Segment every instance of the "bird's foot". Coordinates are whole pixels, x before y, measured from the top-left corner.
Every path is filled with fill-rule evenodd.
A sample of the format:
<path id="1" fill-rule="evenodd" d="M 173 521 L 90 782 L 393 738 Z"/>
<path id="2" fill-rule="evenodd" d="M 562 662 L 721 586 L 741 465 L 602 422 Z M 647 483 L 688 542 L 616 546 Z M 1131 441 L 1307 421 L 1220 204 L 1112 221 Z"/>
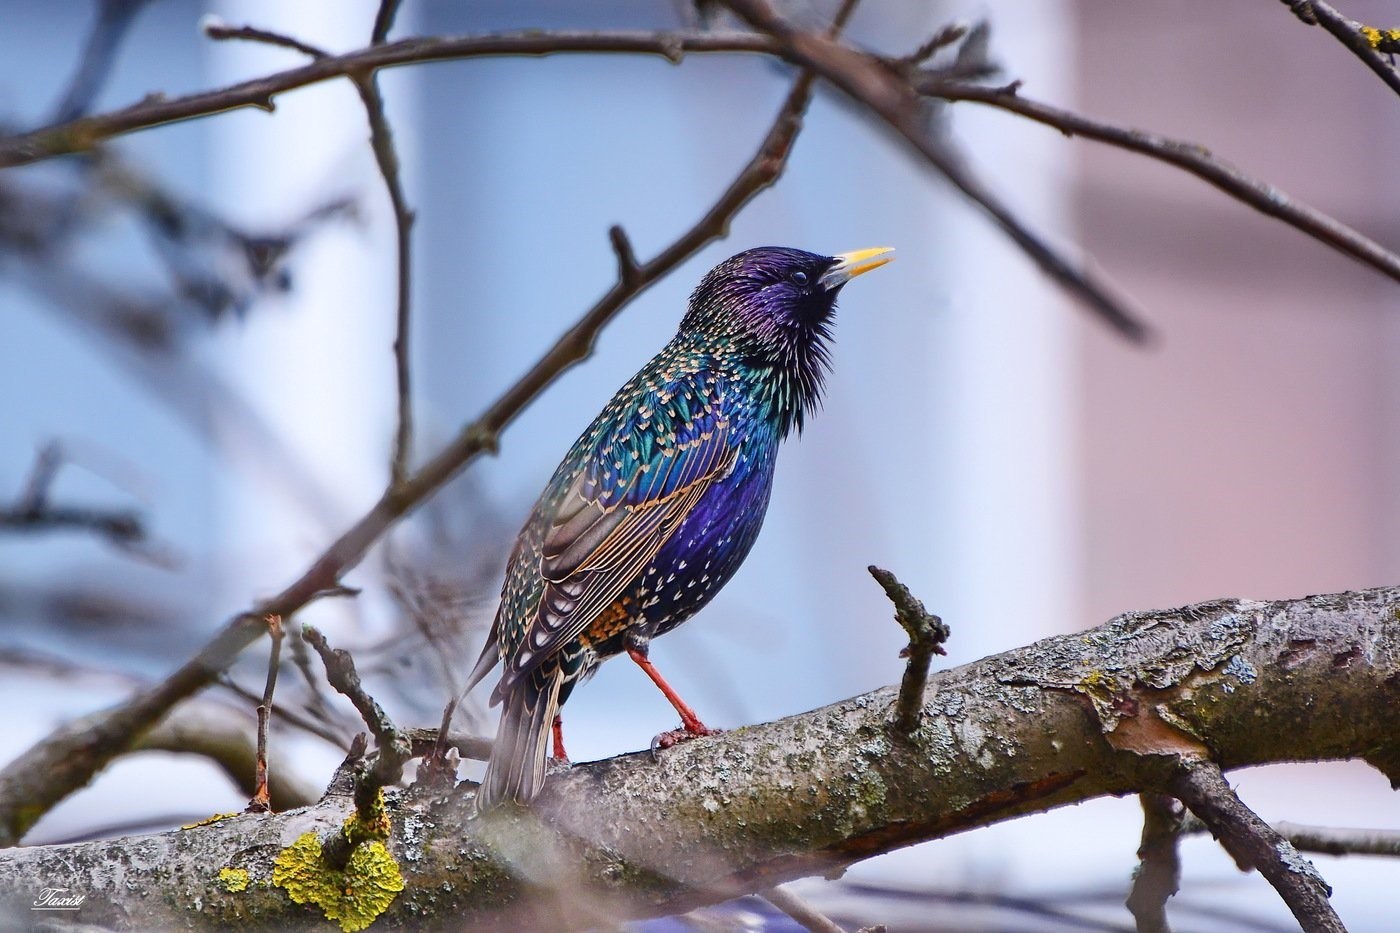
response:
<path id="1" fill-rule="evenodd" d="M 726 730 L 720 729 L 713 729 L 705 726 L 697 721 L 693 726 L 688 725 L 656 735 L 651 742 L 651 749 L 654 755 L 657 752 L 694 739 L 702 737 L 722 734 Z"/>
<path id="2" fill-rule="evenodd" d="M 568 757 L 550 756 L 546 762 L 546 773 L 551 775 L 555 774 L 566 773 L 572 768 L 572 762 Z"/>

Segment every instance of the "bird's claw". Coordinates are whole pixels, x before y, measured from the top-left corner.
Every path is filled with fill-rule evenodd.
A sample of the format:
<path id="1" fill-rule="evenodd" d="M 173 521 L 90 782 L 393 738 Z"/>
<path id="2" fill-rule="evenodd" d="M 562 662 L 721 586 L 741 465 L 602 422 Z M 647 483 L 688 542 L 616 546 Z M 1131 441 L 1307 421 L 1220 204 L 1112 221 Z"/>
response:
<path id="1" fill-rule="evenodd" d="M 684 727 L 660 733 L 653 738 L 650 746 L 654 757 L 660 751 L 691 740 L 702 737 L 722 734 L 726 730 L 720 729 L 713 729 L 700 724 L 695 727 Z"/>
<path id="2" fill-rule="evenodd" d="M 572 762 L 568 757 L 551 756 L 547 759 L 546 766 L 546 773 L 551 775 L 555 774 L 566 773 L 572 768 Z"/>

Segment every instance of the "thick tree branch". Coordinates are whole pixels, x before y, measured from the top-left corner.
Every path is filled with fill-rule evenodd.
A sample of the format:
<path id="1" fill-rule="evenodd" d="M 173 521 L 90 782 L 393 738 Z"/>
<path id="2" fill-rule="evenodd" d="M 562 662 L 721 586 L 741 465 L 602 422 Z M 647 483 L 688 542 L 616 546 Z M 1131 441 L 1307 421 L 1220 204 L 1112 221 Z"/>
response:
<path id="1" fill-rule="evenodd" d="M 1363 758 L 1400 781 L 1400 740 L 1392 713 L 1400 702 L 1400 587 L 1277 602 L 1222 600 L 1172 611 L 1123 615 L 1094 630 L 1050 639 L 931 677 L 919 730 L 909 742 L 895 740 L 884 728 L 898 693 L 892 686 L 801 715 L 690 742 L 653 757 L 647 751 L 575 767 L 548 782 L 535 810 L 474 817 L 471 784 L 445 796 L 390 795 L 390 849 L 407 885 L 376 924 L 420 927 L 436 918 L 458 927 L 567 929 L 596 919 L 673 913 L 845 865 L 905 845 L 1106 794 L 1174 790 L 1183 765 L 1207 755 L 1227 768 L 1308 759 Z M 315 928 L 324 923 L 318 911 L 294 905 L 270 879 L 272 862 L 297 834 L 338 828 L 350 805 L 344 797 L 330 797 L 313 808 L 284 814 L 242 817 L 183 832 L 54 848 L 19 848 L 0 852 L 0 903 L 27 907 L 38 888 L 62 882 L 87 893 L 82 922 L 139 928 L 247 923 Z M 250 884 L 235 892 L 219 880 L 223 867 L 244 872 Z"/>
<path id="2" fill-rule="evenodd" d="M 1170 782 L 1170 792 L 1184 803 L 1205 824 L 1242 869 L 1256 868 L 1277 890 L 1303 929 L 1311 933 L 1345 933 L 1345 928 L 1328 900 L 1332 892 L 1310 861 L 1302 857 L 1296 848 L 1246 806 L 1229 785 L 1218 765 L 1209 761 L 1185 762 L 1179 775 Z"/>
<path id="3" fill-rule="evenodd" d="M 710 208 L 694 225 L 652 259 L 637 266 L 634 277 L 616 282 L 536 363 L 447 446 L 402 483 L 387 489 L 376 504 L 322 553 L 302 575 L 279 594 L 231 620 L 196 656 L 158 685 L 118 705 L 68 724 L 36 744 L 0 771 L 0 846 L 14 845 L 44 812 L 88 781 L 174 705 L 208 685 L 266 630 L 262 619 L 271 614 L 287 620 L 316 597 L 341 591 L 340 578 L 357 564 L 386 531 L 481 453 L 496 451 L 500 433 L 561 374 L 591 356 L 597 335 L 627 304 L 711 242 L 727 235 L 729 222 L 752 198 L 775 182 L 784 169 L 811 95 L 811 77 L 799 76 L 759 149 Z"/>

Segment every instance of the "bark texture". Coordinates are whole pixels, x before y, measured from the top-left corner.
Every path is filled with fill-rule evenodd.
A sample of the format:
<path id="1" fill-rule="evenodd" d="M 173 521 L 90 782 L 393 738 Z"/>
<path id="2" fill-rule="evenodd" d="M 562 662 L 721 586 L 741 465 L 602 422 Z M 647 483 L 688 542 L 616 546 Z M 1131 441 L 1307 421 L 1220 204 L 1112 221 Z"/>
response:
<path id="1" fill-rule="evenodd" d="M 688 743 L 659 754 L 639 753 L 582 765 L 551 779 L 534 811 L 472 816 L 473 784 L 434 798 L 400 790 L 387 798 L 392 827 L 387 845 L 405 886 L 374 920 L 378 927 L 577 928 L 612 918 L 666 914 L 841 866 L 891 849 L 1101 795 L 1167 791 L 1192 762 L 1209 758 L 1224 768 L 1296 760 L 1362 758 L 1400 783 L 1400 587 L 1276 602 L 1223 600 L 1162 612 L 1125 614 L 1091 631 L 1057 637 L 936 675 L 928 683 L 919 728 L 907 736 L 890 727 L 897 688 L 888 687 L 797 716 Z M 42 888 L 65 887 L 86 897 L 73 922 L 131 929 L 179 927 L 334 928 L 319 907 L 294 903 L 273 880 L 274 862 L 305 833 L 336 833 L 352 808 L 348 797 L 330 796 L 312 807 L 275 815 L 242 816 L 191 829 L 137 838 L 0 851 L 0 916 L 23 917 Z"/>

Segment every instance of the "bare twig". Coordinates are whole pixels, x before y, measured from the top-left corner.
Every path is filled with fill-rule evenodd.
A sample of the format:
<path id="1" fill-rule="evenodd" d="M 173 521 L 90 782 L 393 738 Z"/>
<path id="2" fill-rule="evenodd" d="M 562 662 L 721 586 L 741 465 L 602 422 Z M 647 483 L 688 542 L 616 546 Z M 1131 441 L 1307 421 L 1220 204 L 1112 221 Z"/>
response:
<path id="1" fill-rule="evenodd" d="M 367 113 L 371 134 L 371 145 L 393 209 L 396 233 L 397 280 L 396 331 L 393 349 L 396 371 L 397 407 L 397 424 L 390 463 L 390 483 L 395 486 L 401 484 L 407 475 L 412 446 L 413 422 L 410 358 L 411 232 L 416 216 L 408 206 L 400 178 L 399 163 L 383 98 L 373 73 L 364 73 L 351 77 Z M 393 0 L 387 0 L 380 13 L 397 5 Z"/>
<path id="2" fill-rule="evenodd" d="M 155 751 L 199 755 L 215 763 L 243 794 L 254 797 L 257 791 L 258 754 L 256 740 L 239 716 L 231 714 L 225 704 L 200 701 L 181 705 L 172 711 L 137 741 L 134 751 Z M 319 792 L 282 766 L 266 776 L 270 809 L 282 811 L 312 804 L 320 797 Z"/>
<path id="3" fill-rule="evenodd" d="M 483 737 L 460 732 L 453 732 L 445 735 L 444 747 L 456 749 L 462 758 L 480 761 L 488 761 L 493 741 Z M 414 757 L 424 757 L 432 753 L 443 733 L 436 729 L 428 728 L 415 728 L 402 731 L 410 743 Z"/>
<path id="4" fill-rule="evenodd" d="M 1400 856 L 1400 830 L 1387 829 L 1328 827 L 1280 822 L 1273 825 L 1274 830 L 1302 851 L 1338 856 L 1356 855 Z M 1183 835 L 1210 832 L 1209 828 L 1199 820 L 1188 816 L 1183 828 Z"/>
<path id="5" fill-rule="evenodd" d="M 780 44 L 780 55 L 818 74 L 879 117 L 918 154 L 927 165 L 985 211 L 1008 236 L 1046 273 L 1123 336 L 1136 342 L 1146 342 L 1150 333 L 1138 314 L 1088 265 L 1074 263 L 1028 226 L 989 189 L 985 187 L 947 142 L 932 133 L 922 101 L 912 87 L 893 69 L 883 66 L 863 53 L 821 35 L 799 29 L 778 14 L 767 0 L 725 0 L 727 6 L 747 22 Z"/>
<path id="6" fill-rule="evenodd" d="M 923 78 L 918 85 L 920 92 L 949 101 L 966 101 L 992 106 L 1050 126 L 1066 134 L 1082 136 L 1156 159 L 1193 174 L 1234 198 L 1371 267 L 1400 282 L 1400 257 L 1366 236 L 1326 214 L 1296 200 L 1275 187 L 1251 177 L 1197 144 L 1093 120 L 1078 114 L 1020 96 L 1014 88 L 995 88 L 949 80 L 936 75 Z"/>
<path id="7" fill-rule="evenodd" d="M 805 902 L 788 888 L 783 886 L 775 886 L 756 893 L 811 933 L 845 933 L 841 927 Z"/>
<path id="8" fill-rule="evenodd" d="M 1177 844 L 1182 832 L 1185 813 L 1177 801 L 1166 795 L 1144 793 L 1139 796 L 1144 813 L 1144 824 L 1140 845 L 1137 853 L 1140 860 L 1126 904 L 1135 919 L 1138 933 L 1171 933 L 1165 910 L 1167 900 L 1178 892 L 1180 880 L 1180 863 Z"/>
<path id="9" fill-rule="evenodd" d="M 323 858 L 333 867 L 344 868 L 355 846 L 369 838 L 381 838 L 388 833 L 382 790 L 402 780 L 403 768 L 413 755 L 409 741 L 397 728 L 382 708 L 364 689 L 350 654 L 345 650 L 331 648 L 321 633 L 311 626 L 303 626 L 303 637 L 320 655 L 325 665 L 329 684 L 351 701 L 376 739 L 376 752 L 372 765 L 359 761 L 354 766 L 353 798 L 358 818 L 357 830 L 347 832 L 336 832 L 322 843 Z M 352 748 L 352 755 L 360 747 L 357 742 Z"/>
<path id="10" fill-rule="evenodd" d="M 392 785 L 401 778 L 403 766 L 413 755 L 408 740 L 402 735 L 382 708 L 364 688 L 350 654 L 343 649 L 332 648 L 321 633 L 311 625 L 302 627 L 304 640 L 319 653 L 326 667 L 328 683 L 351 701 L 374 736 L 378 747 L 377 761 L 370 775 L 374 785 L 368 788 L 368 793 L 377 793 L 380 788 Z"/>
<path id="11" fill-rule="evenodd" d="M 385 42 L 388 34 L 392 27 L 400 5 L 400 0 L 381 0 L 372 31 L 371 41 L 373 45 L 379 45 Z"/>
<path id="12" fill-rule="evenodd" d="M 1170 784 L 1170 793 L 1183 802 L 1210 830 L 1243 870 L 1256 869 L 1274 886 L 1304 930 L 1345 933 L 1345 929 L 1329 901 L 1331 890 L 1309 860 L 1301 856 L 1292 844 L 1262 820 L 1239 799 L 1216 764 L 1206 761 L 1187 762 Z"/>
<path id="13" fill-rule="evenodd" d="M 55 109 L 52 120 L 59 122 L 72 120 L 87 112 L 105 84 L 115 63 L 117 50 L 136 15 L 149 0 L 99 0 L 96 19 L 78 59 L 78 69 L 71 80 L 62 100 Z"/>
<path id="14" fill-rule="evenodd" d="M 1381 29 L 1364 25 L 1345 16 L 1323 0 L 1282 0 L 1302 22 L 1311 25 L 1319 25 L 1339 40 L 1396 93 L 1400 95 L 1400 70 L 1389 57 L 1400 51 L 1400 29 Z"/>
<path id="15" fill-rule="evenodd" d="M 50 492 L 58 471 L 64 461 L 61 447 L 56 443 L 49 443 L 40 450 L 23 488 L 12 505 L 0 508 L 0 530 L 32 531 L 76 529 L 95 532 L 117 547 L 129 550 L 146 539 L 145 526 L 140 516 L 132 510 L 118 510 L 81 506 L 55 506 L 50 503 Z"/>
<path id="16" fill-rule="evenodd" d="M 896 59 L 891 63 L 898 67 L 913 68 L 921 65 L 942 49 L 960 41 L 968 33 L 969 27 L 966 23 L 955 22 L 944 25 L 916 49 L 908 55 Z"/>
<path id="17" fill-rule="evenodd" d="M 942 646 L 949 635 L 949 630 L 939 617 L 928 612 L 920 601 L 890 571 L 871 565 L 867 570 L 881 586 L 895 607 L 895 618 L 910 637 L 910 643 L 900 653 L 900 657 L 908 659 L 896 703 L 894 722 L 896 729 L 905 736 L 911 735 L 918 729 L 923 707 L 923 696 L 933 654 L 946 654 Z"/>
<path id="18" fill-rule="evenodd" d="M 1400 830 L 1338 828 L 1304 825 L 1281 821 L 1273 828 L 1300 850 L 1339 856 L 1353 854 L 1400 856 Z"/>
<path id="19" fill-rule="evenodd" d="M 330 718 L 312 719 L 295 711 L 282 704 L 273 707 L 271 711 L 272 717 L 288 725 L 321 739 L 336 748 L 345 749 L 349 743 L 349 738 L 337 731 L 334 722 Z M 260 702 L 260 697 L 234 680 L 229 674 L 225 673 L 216 678 L 217 683 L 239 698 L 253 704 L 255 709 Z M 295 629 L 288 633 L 284 626 L 284 633 L 295 639 Z"/>
<path id="20" fill-rule="evenodd" d="M 247 25 L 241 26 L 231 26 L 212 16 L 206 18 L 201 24 L 201 28 L 206 37 L 217 41 L 238 40 L 252 41 L 289 49 L 303 54 L 315 60 L 330 58 L 330 53 L 320 48 L 284 34 Z"/>
<path id="21" fill-rule="evenodd" d="M 257 709 L 257 730 L 255 780 L 254 792 L 245 812 L 254 813 L 270 813 L 271 807 L 268 786 L 267 746 L 269 725 L 280 660 L 280 653 L 284 634 L 281 617 L 269 614 L 266 621 L 271 643 L 267 676 L 262 700 Z"/>
<path id="22" fill-rule="evenodd" d="M 277 95 L 311 84 L 399 65 L 466 58 L 579 53 L 621 53 L 657 55 L 675 63 L 688 53 L 748 52 L 774 54 L 776 44 L 767 37 L 745 33 L 558 32 L 526 30 L 520 32 L 450 37 L 422 37 L 381 44 L 340 55 L 328 55 L 300 67 L 226 87 L 173 98 L 156 95 L 120 110 L 61 123 L 0 139 L 0 167 L 25 164 L 67 153 L 83 151 L 115 136 L 249 106 L 271 112 Z"/>

